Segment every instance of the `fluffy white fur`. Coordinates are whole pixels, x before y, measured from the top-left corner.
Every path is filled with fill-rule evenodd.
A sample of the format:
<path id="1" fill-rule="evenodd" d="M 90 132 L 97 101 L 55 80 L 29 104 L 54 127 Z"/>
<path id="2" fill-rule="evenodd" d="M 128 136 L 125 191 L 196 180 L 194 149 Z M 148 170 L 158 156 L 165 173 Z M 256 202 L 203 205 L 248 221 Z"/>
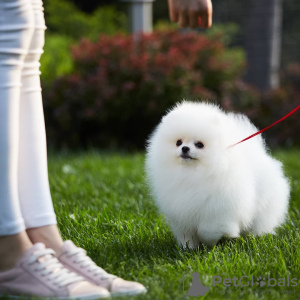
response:
<path id="1" fill-rule="evenodd" d="M 226 113 L 217 106 L 206 103 L 183 101 L 166 114 L 152 134 L 148 142 L 146 162 L 146 169 L 147 179 L 156 202 L 162 212 L 166 217 L 179 244 L 193 248 L 203 243 L 210 247 L 214 246 L 223 236 L 231 238 L 235 238 L 251 232 L 255 235 L 260 235 L 266 233 L 274 233 L 274 229 L 284 222 L 287 213 L 290 190 L 289 183 L 283 172 L 281 163 L 270 156 L 267 151 L 264 141 L 260 135 L 233 147 L 229 146 L 258 131 L 246 116 L 240 114 Z M 204 148 L 198 148 L 194 145 L 198 142 L 203 142 Z M 183 146 L 190 149 L 187 154 L 182 154 Z M 181 146 L 176 146 L 178 139 L 182 141 Z"/>

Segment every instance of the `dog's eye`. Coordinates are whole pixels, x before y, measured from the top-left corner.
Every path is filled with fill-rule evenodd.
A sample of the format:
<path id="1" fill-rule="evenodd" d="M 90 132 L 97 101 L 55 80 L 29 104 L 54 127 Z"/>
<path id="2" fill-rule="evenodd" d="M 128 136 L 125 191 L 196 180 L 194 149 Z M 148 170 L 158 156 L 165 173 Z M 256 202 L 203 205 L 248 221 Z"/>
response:
<path id="1" fill-rule="evenodd" d="M 201 142 L 197 142 L 195 145 L 196 147 L 200 149 L 204 147 L 204 144 Z"/>
<path id="2" fill-rule="evenodd" d="M 176 143 L 176 146 L 178 146 L 182 145 L 182 141 L 180 140 L 179 139 Z"/>

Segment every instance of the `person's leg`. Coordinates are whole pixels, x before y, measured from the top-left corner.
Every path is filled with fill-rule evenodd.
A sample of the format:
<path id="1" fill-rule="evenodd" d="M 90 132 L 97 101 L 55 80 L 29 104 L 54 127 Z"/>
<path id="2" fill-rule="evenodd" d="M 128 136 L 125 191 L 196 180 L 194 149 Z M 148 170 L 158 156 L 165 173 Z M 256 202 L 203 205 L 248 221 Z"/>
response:
<path id="1" fill-rule="evenodd" d="M 45 226 L 37 227 L 33 228 L 30 228 L 26 230 L 28 236 L 29 236 L 30 240 L 33 244 L 39 242 L 45 243 L 46 247 L 53 249 L 56 253 L 60 251 L 63 244 L 63 241 L 59 231 L 57 225 L 47 225 Z"/>
<path id="2" fill-rule="evenodd" d="M 25 231 L 23 231 L 14 235 L 0 236 L 0 272 L 8 270 L 14 267 L 16 263 L 28 249 L 32 247 L 32 244 L 27 235 Z"/>
<path id="3" fill-rule="evenodd" d="M 29 48 L 33 33 L 33 7 L 31 1 L 17 0 L 0 0 L 0 295 L 21 295 L 47 297 L 55 297 L 67 299 L 92 299 L 107 298 L 111 295 L 106 289 L 93 285 L 77 274 L 69 271 L 61 264 L 55 256 L 55 252 L 51 249 L 46 249 L 42 243 L 32 244 L 26 231 L 21 212 L 20 203 L 18 195 L 18 151 L 26 150 L 27 145 L 31 143 L 31 137 L 28 133 L 27 140 L 19 150 L 19 109 L 21 78 L 21 74 L 31 78 L 27 60 L 25 72 L 22 72 L 24 59 Z M 34 84 L 26 86 L 30 82 L 22 78 L 22 93 L 30 92 L 30 88 L 35 89 Z M 49 213 L 45 218 L 49 218 L 54 222 L 50 207 L 48 205 Z M 48 234 L 57 234 L 54 226 L 50 227 Z M 28 172 L 25 176 L 30 176 L 30 170 Z M 26 219 L 25 224 L 31 220 Z M 41 124 L 32 123 L 36 126 Z M 35 55 L 31 51 L 30 55 Z M 23 111 L 24 106 L 20 106 Z M 24 134 L 23 130 L 20 134 Z"/>
<path id="4" fill-rule="evenodd" d="M 0 271 L 11 268 L 27 249 L 32 246 L 25 232 L 25 228 L 19 204 L 18 193 L 18 155 L 19 133 L 19 109 L 21 78 L 21 72 L 25 55 L 29 45 L 33 29 L 33 16 L 28 3 L 17 0 L 0 0 L 0 208 Z"/>
<path id="5" fill-rule="evenodd" d="M 18 173 L 19 187 L 19 198 L 21 209 L 28 235 L 32 243 L 41 242 L 56 251 L 60 249 L 63 243 L 61 236 L 56 225 L 56 218 L 53 207 L 49 185 L 47 163 L 47 156 L 45 126 L 41 91 L 39 65 L 40 57 L 43 51 L 45 25 L 42 0 L 31 0 L 34 12 L 34 33 L 29 47 L 29 51 L 25 58 L 24 67 L 22 71 L 22 83 L 20 103 L 20 128 Z"/>
<path id="6" fill-rule="evenodd" d="M 22 72 L 22 84 L 20 104 L 20 134 L 18 175 L 19 179 L 19 196 L 21 208 L 27 231 L 28 236 L 33 244 L 40 242 L 44 243 L 48 247 L 54 249 L 60 262 L 71 271 L 75 272 L 90 282 L 104 288 L 109 288 L 111 293 L 120 294 L 136 294 L 143 293 L 147 290 L 140 284 L 123 280 L 112 275 L 107 274 L 102 268 L 98 267 L 80 250 L 72 242 L 67 242 L 63 243 L 61 236 L 56 225 L 56 219 L 51 198 L 48 177 L 47 162 L 46 139 L 39 73 L 39 61 L 44 41 L 44 35 L 45 25 L 41 0 L 31 0 L 35 14 L 35 28 L 34 35 L 31 42 L 29 52 L 25 59 L 24 68 Z M 94 271 L 92 278 L 96 279 L 97 275 L 95 273 L 107 276 L 107 280 L 96 281 L 87 276 L 91 267 Z M 72 266 L 63 258 L 67 258 L 72 254 L 73 255 Z M 81 273 L 83 263 L 85 266 L 85 272 Z"/>

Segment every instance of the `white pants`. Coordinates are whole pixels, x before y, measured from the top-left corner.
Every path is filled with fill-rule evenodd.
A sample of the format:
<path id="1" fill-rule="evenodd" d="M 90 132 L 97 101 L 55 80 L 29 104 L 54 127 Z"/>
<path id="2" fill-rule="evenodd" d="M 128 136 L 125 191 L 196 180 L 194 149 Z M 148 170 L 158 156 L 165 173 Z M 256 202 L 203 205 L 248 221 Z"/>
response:
<path id="1" fill-rule="evenodd" d="M 57 224 L 49 188 L 45 130 L 39 73 L 39 60 L 43 50 L 45 25 L 42 2 L 41 0 L 0 0 L 0 236 L 16 234 L 28 228 L 38 227 L 53 224 Z"/>

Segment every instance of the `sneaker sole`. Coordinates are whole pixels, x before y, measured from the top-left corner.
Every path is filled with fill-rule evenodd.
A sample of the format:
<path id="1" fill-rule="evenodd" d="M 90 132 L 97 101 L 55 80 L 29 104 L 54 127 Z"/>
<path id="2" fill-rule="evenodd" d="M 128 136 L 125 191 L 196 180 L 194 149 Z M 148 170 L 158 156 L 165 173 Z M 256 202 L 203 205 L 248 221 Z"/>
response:
<path id="1" fill-rule="evenodd" d="M 16 295 L 0 294 L 0 298 L 4 297 L 5 300 L 5 298 L 14 299 L 18 299 L 31 300 L 34 298 L 36 298 L 46 300 L 51 300 L 55 299 L 62 300 L 90 300 L 105 299 L 109 299 L 111 298 L 110 295 L 101 296 L 99 295 L 84 296 L 78 297 L 54 297 L 50 297 L 32 296 L 20 296 Z"/>
<path id="2" fill-rule="evenodd" d="M 129 296 L 134 296 L 144 294 L 148 291 L 147 290 L 146 288 L 142 290 L 133 290 L 125 292 L 112 292 L 110 293 L 112 297 L 116 297 Z"/>

